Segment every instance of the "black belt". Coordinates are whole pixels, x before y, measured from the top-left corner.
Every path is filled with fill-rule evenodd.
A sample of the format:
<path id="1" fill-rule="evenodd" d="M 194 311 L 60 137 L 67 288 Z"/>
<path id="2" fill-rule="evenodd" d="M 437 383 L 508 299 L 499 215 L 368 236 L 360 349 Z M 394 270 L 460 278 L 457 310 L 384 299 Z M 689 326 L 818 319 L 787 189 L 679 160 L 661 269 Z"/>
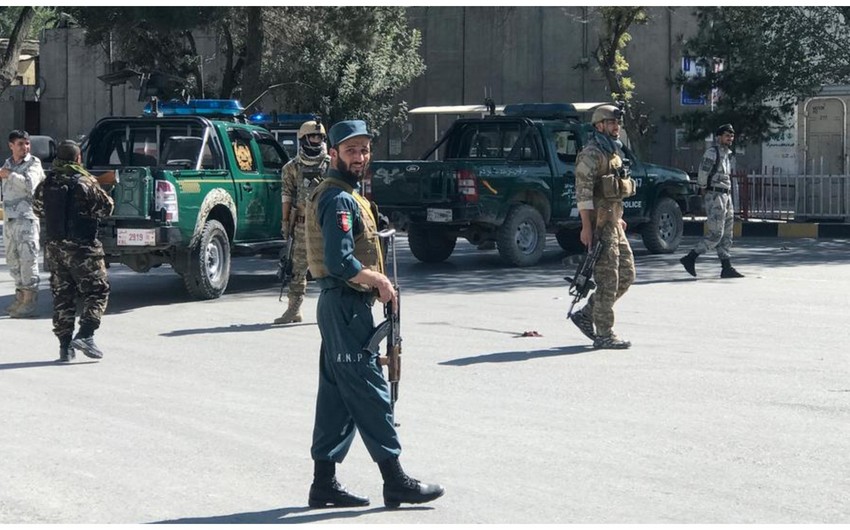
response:
<path id="1" fill-rule="evenodd" d="M 713 187 L 708 187 L 707 190 L 710 191 L 720 193 L 729 193 L 730 190 L 725 188 Z"/>

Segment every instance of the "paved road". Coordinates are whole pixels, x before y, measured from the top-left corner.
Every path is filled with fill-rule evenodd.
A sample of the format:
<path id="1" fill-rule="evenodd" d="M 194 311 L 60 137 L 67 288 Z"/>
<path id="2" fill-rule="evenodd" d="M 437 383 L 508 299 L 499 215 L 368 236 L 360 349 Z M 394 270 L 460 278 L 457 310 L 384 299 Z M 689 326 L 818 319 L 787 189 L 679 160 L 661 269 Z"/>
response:
<path id="1" fill-rule="evenodd" d="M 98 342 L 106 352 L 104 361 L 54 365 L 58 347 L 50 331 L 49 294 L 44 274 L 40 319 L 0 322 L 0 523 L 521 523 L 845 523 L 850 521 L 850 441 L 850 370 L 846 343 L 850 285 L 850 241 L 753 239 L 736 241 L 736 265 L 748 278 L 721 282 L 717 258 L 700 258 L 698 281 L 681 271 L 677 255 L 649 256 L 635 239 L 639 281 L 619 304 L 617 332 L 635 343 L 630 351 L 597 351 L 564 319 L 567 302 L 560 251 L 549 250 L 540 266 L 520 270 L 501 267 L 496 251 L 480 252 L 464 242 L 448 262 L 431 267 L 414 261 L 400 240 L 405 367 L 398 410 L 406 469 L 414 476 L 446 485 L 447 496 L 430 505 L 387 512 L 381 504 L 381 478 L 359 439 L 338 472 L 342 483 L 374 500 L 371 508 L 312 511 L 305 507 L 312 470 L 309 452 L 317 377 L 318 332 L 315 323 L 316 288 L 311 285 L 304 323 L 283 328 L 268 325 L 285 307 L 277 301 L 273 259 L 239 259 L 227 294 L 217 301 L 187 302 L 179 279 L 166 268 L 141 276 L 119 266 L 111 269 L 113 294 Z M 4 261 L 0 259 L 0 307 L 10 303 L 14 290 Z M 535 330 L 543 337 L 521 338 L 522 332 Z"/>

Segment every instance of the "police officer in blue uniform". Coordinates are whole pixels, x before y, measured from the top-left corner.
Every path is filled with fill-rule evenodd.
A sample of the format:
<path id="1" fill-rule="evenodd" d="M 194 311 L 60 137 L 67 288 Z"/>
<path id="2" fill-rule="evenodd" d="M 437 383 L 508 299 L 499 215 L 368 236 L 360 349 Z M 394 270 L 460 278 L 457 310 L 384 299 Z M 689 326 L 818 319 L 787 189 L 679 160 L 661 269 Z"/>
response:
<path id="1" fill-rule="evenodd" d="M 382 302 L 396 301 L 397 293 L 383 271 L 384 262 L 378 235 L 376 210 L 357 190 L 371 158 L 371 136 L 362 120 L 337 122 L 329 131 L 331 165 L 325 179 L 310 195 L 306 213 L 307 257 L 309 269 L 321 289 L 317 305 L 317 318 L 322 340 L 318 394 L 311 452 L 314 463 L 314 479 L 309 492 L 309 506 L 314 507 L 366 506 L 370 499 L 347 492 L 336 480 L 335 465 L 343 461 L 358 430 L 372 458 L 378 465 L 384 480 L 383 493 L 385 506 L 393 508 L 403 503 L 426 503 L 444 494 L 442 486 L 422 483 L 408 476 L 399 463 L 401 445 L 394 425 L 389 390 L 376 356 L 363 349 L 374 328 L 372 307 L 376 299 Z"/>

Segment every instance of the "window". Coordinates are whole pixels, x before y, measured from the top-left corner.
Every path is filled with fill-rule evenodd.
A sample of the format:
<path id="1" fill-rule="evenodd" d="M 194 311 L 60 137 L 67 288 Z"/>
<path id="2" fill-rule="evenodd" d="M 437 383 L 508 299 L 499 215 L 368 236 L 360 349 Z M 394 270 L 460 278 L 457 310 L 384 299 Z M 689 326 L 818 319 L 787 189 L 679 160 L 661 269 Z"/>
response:
<path id="1" fill-rule="evenodd" d="M 257 171 L 257 165 L 251 147 L 251 135 L 245 131 L 236 129 L 229 129 L 228 135 L 231 142 L 238 167 L 241 171 L 248 172 L 253 172 Z"/>
<path id="2" fill-rule="evenodd" d="M 499 159 L 509 157 L 514 149 L 520 136 L 521 131 L 519 123 L 483 122 L 485 123 L 471 123 L 457 132 L 459 140 L 449 147 L 446 154 L 446 158 L 476 158 Z"/>
<path id="3" fill-rule="evenodd" d="M 559 160 L 565 163 L 575 162 L 578 149 L 576 135 L 574 131 L 566 130 L 553 131 L 556 154 Z"/>
<path id="4" fill-rule="evenodd" d="M 89 142 L 89 152 L 87 162 L 90 167 L 110 167 L 127 166 L 148 167 L 195 168 L 204 130 L 202 126 L 194 124 L 173 124 L 155 125 L 148 123 L 119 122 L 104 126 Z"/>
<path id="5" fill-rule="evenodd" d="M 259 148 L 264 167 L 266 171 L 278 171 L 282 169 L 283 165 L 287 162 L 288 158 L 282 147 L 271 137 L 264 136 L 257 139 L 257 144 Z"/>

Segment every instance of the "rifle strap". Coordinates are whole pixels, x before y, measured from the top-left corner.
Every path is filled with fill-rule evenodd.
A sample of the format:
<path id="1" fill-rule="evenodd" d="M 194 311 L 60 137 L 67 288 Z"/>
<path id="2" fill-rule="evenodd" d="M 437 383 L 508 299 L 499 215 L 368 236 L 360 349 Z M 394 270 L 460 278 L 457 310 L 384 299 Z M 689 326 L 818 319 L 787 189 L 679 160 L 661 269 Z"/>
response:
<path id="1" fill-rule="evenodd" d="M 712 179 L 717 172 L 721 163 L 721 156 L 719 146 L 713 145 L 716 155 L 716 159 L 714 164 L 707 178 L 707 182 L 706 187 L 711 187 L 711 183 Z"/>

